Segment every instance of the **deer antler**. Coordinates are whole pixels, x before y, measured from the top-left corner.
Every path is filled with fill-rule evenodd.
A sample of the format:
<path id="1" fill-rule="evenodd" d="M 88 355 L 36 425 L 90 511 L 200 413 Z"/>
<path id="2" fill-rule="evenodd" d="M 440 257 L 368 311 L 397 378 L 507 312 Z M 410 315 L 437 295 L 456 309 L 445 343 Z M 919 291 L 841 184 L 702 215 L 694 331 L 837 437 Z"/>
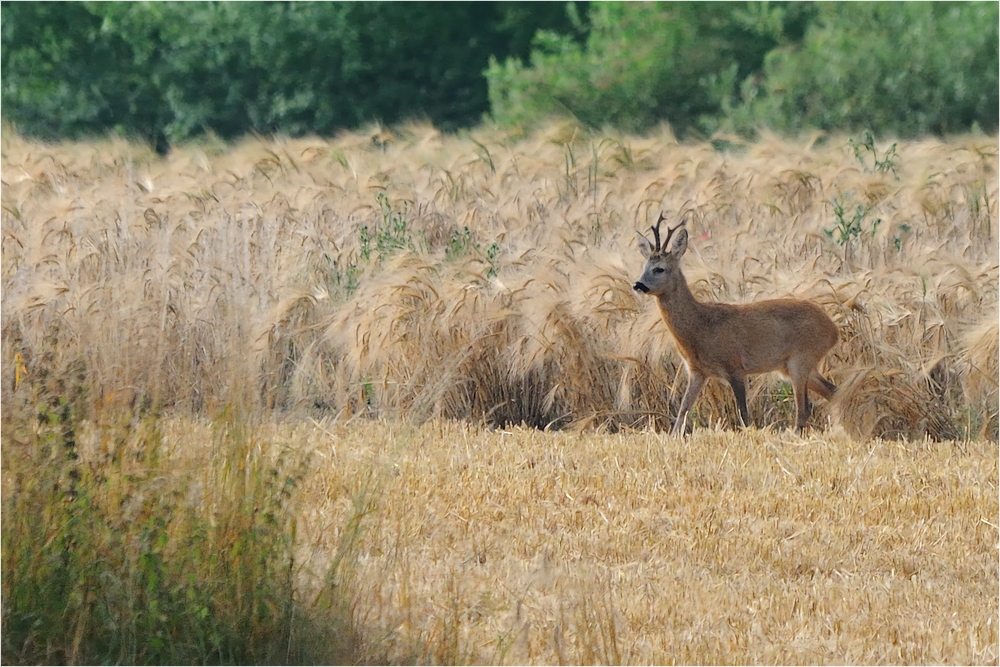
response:
<path id="1" fill-rule="evenodd" d="M 682 222 L 677 225 L 673 227 L 668 229 L 667 235 L 663 245 L 666 247 L 669 243 L 671 238 L 675 232 L 686 224 L 687 219 L 685 218 Z M 663 219 L 662 212 L 661 214 L 661 220 Z"/>
<path id="2" fill-rule="evenodd" d="M 651 227 L 654 236 L 655 244 L 654 248 L 654 252 L 660 252 L 661 247 L 660 238 L 660 232 L 659 234 L 660 225 L 665 219 L 665 217 L 661 211 L 660 216 L 655 226 L 656 227 Z M 669 239 L 669 231 L 668 233 L 668 241 Z"/>

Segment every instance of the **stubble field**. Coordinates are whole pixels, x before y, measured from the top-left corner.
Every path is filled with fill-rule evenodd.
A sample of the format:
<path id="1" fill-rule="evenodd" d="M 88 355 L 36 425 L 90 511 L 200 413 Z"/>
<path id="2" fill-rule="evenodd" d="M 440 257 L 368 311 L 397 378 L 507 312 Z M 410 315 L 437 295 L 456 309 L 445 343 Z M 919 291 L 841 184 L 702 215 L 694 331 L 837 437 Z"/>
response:
<path id="1" fill-rule="evenodd" d="M 329 654 L 289 648 L 337 615 L 353 639 L 334 656 L 347 661 L 554 663 L 989 663 L 998 661 L 997 459 L 998 367 L 997 138 L 973 137 L 866 146 L 847 137 L 680 144 L 666 129 L 645 137 L 623 137 L 560 124 L 526 137 L 485 129 L 455 138 L 418 125 L 322 140 L 261 140 L 182 147 L 164 159 L 125 141 L 45 146 L 6 132 L 3 141 L 3 335 L 4 625 L 23 634 L 3 655 L 23 660 L 168 660 L 165 636 L 183 637 L 175 616 L 217 619 L 198 654 L 203 661 L 227 658 L 222 618 L 251 618 L 249 635 L 275 630 L 289 653 L 232 654 L 231 661 L 332 659 Z M 789 388 L 775 377 L 759 376 L 748 389 L 753 428 L 733 432 L 735 405 L 727 386 L 710 381 L 695 408 L 696 431 L 684 440 L 666 436 L 685 384 L 683 369 L 653 302 L 629 289 L 643 265 L 633 238 L 662 212 L 687 221 L 692 241 L 682 264 L 696 297 L 741 303 L 789 295 L 819 302 L 842 331 L 824 373 L 842 388 L 833 406 L 820 402 L 803 437 L 783 430 L 794 411 Z M 171 590 L 148 585 L 151 553 L 159 583 L 199 545 L 220 552 L 273 529 L 281 570 L 207 558 L 179 569 L 236 590 L 187 610 Z M 84 572 L 65 585 L 64 646 L 43 642 L 26 582 L 43 588 L 59 566 Z M 264 614 L 240 601 L 258 589 L 233 572 L 285 578 L 294 612 Z M 103 560 L 60 561 L 82 525 Z M 110 617 L 129 641 L 86 650 Z M 149 597 L 177 602 L 173 613 L 146 622 Z M 263 497 L 274 506 L 265 531 L 256 522 Z M 167 633 L 144 643 L 140 629 Z"/>

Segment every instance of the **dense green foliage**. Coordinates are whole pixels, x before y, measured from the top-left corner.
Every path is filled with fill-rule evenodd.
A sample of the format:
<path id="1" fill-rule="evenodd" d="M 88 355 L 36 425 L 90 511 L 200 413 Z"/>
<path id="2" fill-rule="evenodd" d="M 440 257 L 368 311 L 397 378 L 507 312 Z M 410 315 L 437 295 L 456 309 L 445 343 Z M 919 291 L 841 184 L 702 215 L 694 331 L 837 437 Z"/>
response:
<path id="1" fill-rule="evenodd" d="M 595 4 L 590 12 L 591 28 L 585 46 L 553 32 L 540 32 L 528 66 L 513 58 L 503 63 L 493 60 L 487 73 L 493 116 L 502 122 L 525 123 L 551 114 L 568 113 L 591 125 L 609 124 L 628 131 L 641 131 L 660 121 L 669 121 L 677 131 L 684 131 L 705 116 L 715 117 L 720 108 L 719 80 L 743 79 L 758 71 L 767 53 L 778 45 L 801 36 L 805 23 L 815 11 L 814 6 L 797 2 L 773 10 L 760 3 L 716 3 L 674 2 L 670 3 Z"/>
<path id="2" fill-rule="evenodd" d="M 488 113 L 503 125 L 532 125 L 554 115 L 571 115 L 586 124 L 639 132 L 666 120 L 679 133 L 724 130 L 750 135 L 761 126 L 791 134 L 810 127 L 910 136 L 971 130 L 995 131 L 998 124 L 998 4 L 983 2 L 932 3 L 678 2 L 638 3 L 415 2 L 411 3 L 116 3 L 4 3 L 2 15 L 2 97 L 4 118 L 26 133 L 53 139 L 116 131 L 156 140 L 159 147 L 210 131 L 228 139 L 251 131 L 292 135 L 327 134 L 377 121 L 389 123 L 424 117 L 445 130 L 475 125 Z"/>
<path id="3" fill-rule="evenodd" d="M 3 115 L 23 132 L 50 138 L 101 133 L 110 129 L 161 140 L 181 140 L 210 130 L 227 139 L 251 131 L 300 135 L 306 133 L 328 134 L 377 120 L 388 123 L 421 116 L 446 129 L 478 123 L 487 108 L 487 86 L 482 74 L 490 56 L 527 55 L 534 32 L 540 28 L 565 29 L 570 23 L 562 3 L 378 3 L 94 3 L 4 3 L 2 14 Z"/>
<path id="4" fill-rule="evenodd" d="M 975 126 L 994 133 L 998 123 L 998 24 L 1000 13 L 997 3 L 859 3 L 818 5 L 818 17 L 796 48 L 778 49 L 768 54 L 760 77 L 743 81 L 739 103 L 728 97 L 723 102 L 729 126 L 744 132 L 757 124 L 792 133 L 805 127 L 867 129 L 905 137 L 966 131 Z"/>
<path id="5" fill-rule="evenodd" d="M 515 59 L 492 62 L 488 74 L 493 115 L 503 123 L 528 123 L 551 113 L 568 113 L 591 125 L 611 125 L 637 132 L 665 119 L 680 133 L 691 127 L 708 133 L 721 128 L 751 134 L 757 126 L 793 133 L 808 127 L 851 130 L 865 129 L 902 136 L 963 131 L 978 125 L 982 130 L 996 131 L 998 116 L 998 6 L 994 3 L 672 3 L 595 5 L 591 13 L 592 28 L 585 46 L 551 33 L 540 33 L 528 66 Z"/>

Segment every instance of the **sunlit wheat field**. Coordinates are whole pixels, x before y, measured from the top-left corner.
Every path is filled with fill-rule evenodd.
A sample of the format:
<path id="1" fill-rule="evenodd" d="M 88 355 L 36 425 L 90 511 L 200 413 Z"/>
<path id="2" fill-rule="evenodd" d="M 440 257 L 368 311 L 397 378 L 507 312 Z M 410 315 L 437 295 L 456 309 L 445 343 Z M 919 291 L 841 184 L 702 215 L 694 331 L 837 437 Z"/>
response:
<path id="1" fill-rule="evenodd" d="M 231 146 L 212 140 L 177 148 L 167 158 L 122 139 L 46 145 L 5 130 L 2 143 L 2 328 L 5 545 L 11 509 L 47 460 L 31 442 L 72 444 L 72 463 L 120 480 L 87 500 L 111 514 L 172 490 L 169 508 L 187 507 L 215 527 L 219 510 L 211 491 L 234 484 L 217 445 L 238 412 L 250 429 L 235 440 L 289 481 L 287 523 L 296 603 L 308 612 L 337 595 L 358 639 L 348 660 L 435 663 L 995 663 L 998 659 L 998 139 L 980 136 L 898 142 L 843 136 L 678 142 L 667 127 L 646 136 L 625 136 L 560 122 L 528 135 L 485 127 L 455 136 L 418 124 L 317 139 L 247 139 Z M 695 429 L 686 439 L 667 436 L 686 383 L 684 368 L 653 300 L 630 289 L 644 265 L 635 240 L 663 212 L 671 225 L 686 219 L 690 245 L 681 265 L 697 298 L 739 303 L 790 296 L 819 303 L 841 331 L 822 372 L 841 388 L 831 404 L 819 399 L 804 435 L 787 431 L 795 406 L 789 385 L 772 375 L 753 376 L 747 391 L 752 427 L 735 430 L 736 406 L 728 385 L 710 379 L 689 418 Z M 162 553 L 185 553 L 179 526 L 165 517 Z M 80 657 L 78 640 L 61 653 L 39 648 L 33 660 Z M 12 569 L 34 567 L 5 547 L 5 597 Z M 107 435 L 114 415 L 127 415 L 129 435 Z M 69 423 L 71 413 L 83 420 L 71 430 L 32 425 Z"/>

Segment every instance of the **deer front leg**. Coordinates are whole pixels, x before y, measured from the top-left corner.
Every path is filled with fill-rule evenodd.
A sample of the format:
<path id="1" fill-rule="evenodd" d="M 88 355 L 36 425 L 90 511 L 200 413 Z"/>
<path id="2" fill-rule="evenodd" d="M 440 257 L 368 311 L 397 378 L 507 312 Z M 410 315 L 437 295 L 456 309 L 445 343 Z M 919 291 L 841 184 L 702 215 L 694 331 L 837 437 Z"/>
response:
<path id="1" fill-rule="evenodd" d="M 699 372 L 693 370 L 689 370 L 689 383 L 681 403 L 677 418 L 671 431 L 672 435 L 682 435 L 685 429 L 686 416 L 698 395 L 706 379 L 704 375 Z"/>
<path id="2" fill-rule="evenodd" d="M 734 375 L 727 378 L 735 396 L 740 419 L 744 427 L 749 427 L 750 423 L 746 399 L 746 383 L 744 378 Z"/>
<path id="3" fill-rule="evenodd" d="M 803 431 L 811 413 L 811 407 L 808 396 L 808 390 L 805 384 L 795 388 L 796 408 L 796 431 L 801 432 Z"/>

